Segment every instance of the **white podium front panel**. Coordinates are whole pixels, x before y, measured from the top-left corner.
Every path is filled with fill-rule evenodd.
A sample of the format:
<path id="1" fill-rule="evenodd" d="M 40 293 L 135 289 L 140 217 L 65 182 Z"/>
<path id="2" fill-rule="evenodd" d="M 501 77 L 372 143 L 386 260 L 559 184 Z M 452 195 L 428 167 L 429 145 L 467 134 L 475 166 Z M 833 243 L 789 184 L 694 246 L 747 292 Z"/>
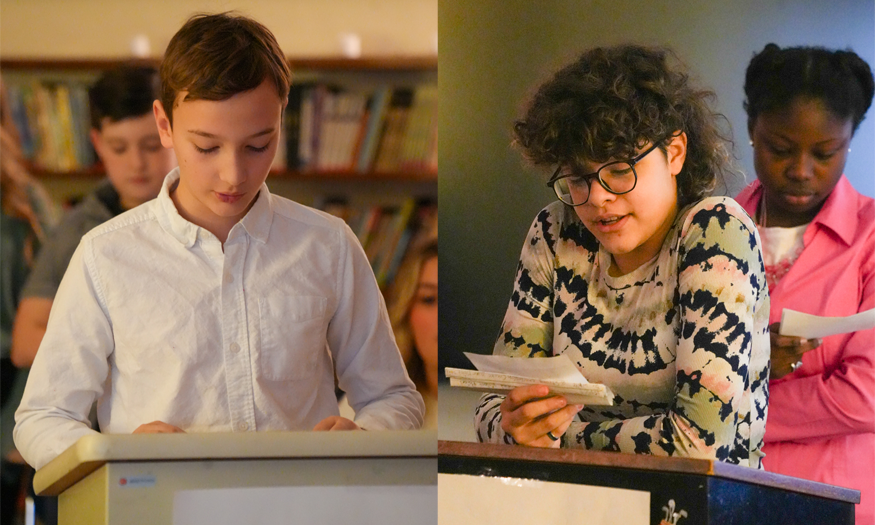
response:
<path id="1" fill-rule="evenodd" d="M 301 523 L 309 525 L 327 525 L 369 523 L 384 525 L 434 525 L 437 521 L 437 489 L 433 486 L 398 485 L 394 486 L 348 486 L 305 486 L 243 489 L 218 489 L 177 492 L 174 500 L 173 525 L 239 525 L 243 523 Z"/>
<path id="2" fill-rule="evenodd" d="M 253 523 L 304 523 L 316 525 L 349 521 L 343 517 L 355 516 L 354 523 L 405 523 L 434 525 L 437 521 L 437 452 L 435 432 L 344 432 L 201 435 L 152 435 L 141 441 L 138 436 L 97 436 L 96 441 L 73 447 L 38 473 L 34 486 L 46 493 L 61 489 L 59 504 L 60 525 L 90 524 L 146 524 Z M 217 521 L 216 515 L 226 517 L 229 521 Z M 240 522 L 240 512 L 249 517 Z"/>

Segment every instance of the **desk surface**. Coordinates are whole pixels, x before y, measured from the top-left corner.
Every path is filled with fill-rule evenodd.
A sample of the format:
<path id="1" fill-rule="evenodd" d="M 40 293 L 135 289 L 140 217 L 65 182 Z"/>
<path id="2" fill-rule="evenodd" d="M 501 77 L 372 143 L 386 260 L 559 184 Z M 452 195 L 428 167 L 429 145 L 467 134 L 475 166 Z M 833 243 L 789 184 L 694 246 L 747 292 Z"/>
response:
<path id="1" fill-rule="evenodd" d="M 519 461 L 529 461 L 586 465 L 600 467 L 648 470 L 720 477 L 765 486 L 852 503 L 860 503 L 860 491 L 839 487 L 712 460 L 687 458 L 659 457 L 646 455 L 595 451 L 579 449 L 548 449 L 519 446 L 472 443 L 447 441 L 438 441 L 438 456 L 460 456 Z"/>
<path id="2" fill-rule="evenodd" d="M 350 431 L 346 432 L 276 432 L 118 435 L 95 434 L 84 437 L 37 472 L 34 478 L 34 489 L 39 494 L 51 495 L 58 494 L 107 462 L 124 461 L 195 461 L 218 460 L 368 457 L 435 457 L 437 453 L 437 439 L 435 431 Z"/>

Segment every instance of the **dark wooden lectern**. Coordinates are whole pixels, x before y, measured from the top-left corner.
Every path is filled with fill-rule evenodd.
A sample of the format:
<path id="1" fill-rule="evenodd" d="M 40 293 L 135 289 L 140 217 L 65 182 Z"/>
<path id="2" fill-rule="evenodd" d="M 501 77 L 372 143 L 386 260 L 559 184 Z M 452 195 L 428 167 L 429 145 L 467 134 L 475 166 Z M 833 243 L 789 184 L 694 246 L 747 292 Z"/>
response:
<path id="1" fill-rule="evenodd" d="M 529 479 L 646 491 L 650 493 L 650 524 L 657 525 L 665 514 L 663 508 L 673 499 L 677 508 L 686 510 L 687 516 L 679 521 L 679 525 L 717 524 L 722 525 L 817 524 L 854 524 L 854 504 L 860 501 L 859 491 L 814 482 L 709 460 L 658 457 L 620 453 L 579 450 L 540 449 L 517 446 L 438 441 L 438 473 Z"/>

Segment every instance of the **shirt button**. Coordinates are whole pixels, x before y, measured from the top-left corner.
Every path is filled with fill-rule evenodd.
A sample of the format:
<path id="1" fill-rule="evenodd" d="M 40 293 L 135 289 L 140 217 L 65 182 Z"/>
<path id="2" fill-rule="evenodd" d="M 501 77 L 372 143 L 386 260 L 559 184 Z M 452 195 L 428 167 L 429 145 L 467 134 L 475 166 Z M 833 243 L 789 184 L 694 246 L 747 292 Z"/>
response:
<path id="1" fill-rule="evenodd" d="M 229 274 L 226 274 L 225 278 L 225 282 L 228 284 L 234 283 L 233 282 L 234 280 L 233 275 Z"/>
<path id="2" fill-rule="evenodd" d="M 249 426 L 247 422 L 239 422 L 237 428 L 238 426 L 238 430 L 243 431 L 244 431 L 248 430 Z"/>
<path id="3" fill-rule="evenodd" d="M 239 352 L 240 348 L 238 344 L 236 343 L 231 343 L 229 347 L 232 353 L 236 353 Z"/>

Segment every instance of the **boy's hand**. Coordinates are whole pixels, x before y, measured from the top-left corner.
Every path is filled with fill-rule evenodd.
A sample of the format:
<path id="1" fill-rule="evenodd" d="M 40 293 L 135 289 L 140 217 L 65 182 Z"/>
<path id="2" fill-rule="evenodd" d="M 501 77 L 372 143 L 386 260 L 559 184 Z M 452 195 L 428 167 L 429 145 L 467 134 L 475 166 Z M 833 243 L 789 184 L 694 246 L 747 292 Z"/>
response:
<path id="1" fill-rule="evenodd" d="M 175 426 L 159 421 L 153 421 L 153 422 L 141 425 L 137 429 L 133 431 L 133 434 L 146 433 L 185 433 L 185 431 Z"/>
<path id="2" fill-rule="evenodd" d="M 339 416 L 329 416 L 318 423 L 313 429 L 315 431 L 328 431 L 351 430 L 359 430 L 360 428 L 357 424 L 350 420 Z"/>
<path id="3" fill-rule="evenodd" d="M 576 414 L 582 409 L 582 405 L 569 405 L 563 396 L 549 396 L 549 388 L 543 385 L 527 385 L 512 389 L 500 406 L 502 417 L 501 427 L 507 433 L 511 435 L 518 444 L 546 448 L 560 448 L 560 437 L 565 433 Z"/>

